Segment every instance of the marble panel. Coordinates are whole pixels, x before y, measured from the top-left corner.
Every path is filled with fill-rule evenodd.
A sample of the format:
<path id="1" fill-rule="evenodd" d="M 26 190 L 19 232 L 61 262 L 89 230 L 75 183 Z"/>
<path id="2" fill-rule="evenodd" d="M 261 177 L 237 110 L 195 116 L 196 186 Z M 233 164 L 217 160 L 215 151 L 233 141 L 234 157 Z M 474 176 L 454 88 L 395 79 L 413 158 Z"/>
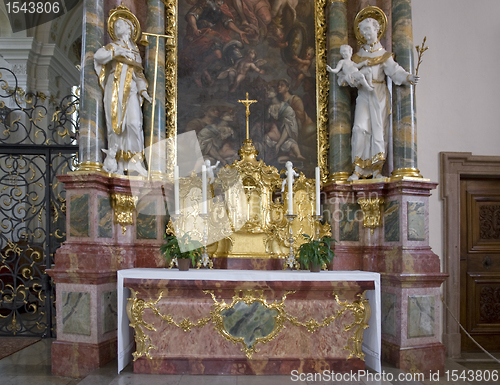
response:
<path id="1" fill-rule="evenodd" d="M 425 241 L 425 202 L 413 202 L 409 201 L 407 206 L 408 218 L 408 240 L 413 241 Z"/>
<path id="2" fill-rule="evenodd" d="M 248 305 L 245 302 L 241 301 L 235 304 L 234 308 L 226 310 L 220 313 L 224 318 L 223 323 L 224 327 L 229 334 L 237 338 L 243 337 L 245 343 L 248 347 L 252 347 L 257 338 L 267 337 L 274 329 L 276 325 L 275 318 L 278 314 L 277 310 L 268 308 L 260 302 L 256 301 Z"/>
<path id="3" fill-rule="evenodd" d="M 105 196 L 100 196 L 98 199 L 98 238 L 112 238 L 112 210 L 110 201 L 109 197 Z"/>
<path id="4" fill-rule="evenodd" d="M 414 338 L 432 336 L 434 335 L 435 317 L 435 296 L 431 295 L 408 296 L 408 325 L 407 334 L 408 338 Z"/>
<path id="5" fill-rule="evenodd" d="M 90 293 L 82 292 L 62 292 L 61 298 L 62 304 L 62 318 L 63 332 L 68 334 L 91 335 L 90 304 Z"/>
<path id="6" fill-rule="evenodd" d="M 381 292 L 381 308 L 382 328 L 382 332 L 389 335 L 396 336 L 396 295 L 391 293 Z"/>
<path id="7" fill-rule="evenodd" d="M 117 330 L 117 293 L 116 289 L 111 291 L 105 291 L 101 294 L 102 318 L 102 334 Z"/>
<path id="8" fill-rule="evenodd" d="M 71 196 L 70 201 L 70 235 L 76 237 L 89 237 L 90 228 L 89 223 L 89 208 L 90 194 L 82 194 L 76 195 L 76 194 Z"/>
<path id="9" fill-rule="evenodd" d="M 137 210 L 137 239 L 157 239 L 157 224 L 156 205 L 156 201 L 149 201 L 151 202 L 139 203 Z"/>
<path id="10" fill-rule="evenodd" d="M 399 213 L 399 201 L 386 201 L 384 207 L 384 236 L 385 242 L 397 242 L 400 240 L 399 227 L 400 218 Z"/>
<path id="11" fill-rule="evenodd" d="M 340 214 L 339 229 L 340 241 L 359 241 L 359 222 L 357 219 L 356 213 L 361 210 L 360 206 L 356 203 L 344 203 L 340 205 Z"/>

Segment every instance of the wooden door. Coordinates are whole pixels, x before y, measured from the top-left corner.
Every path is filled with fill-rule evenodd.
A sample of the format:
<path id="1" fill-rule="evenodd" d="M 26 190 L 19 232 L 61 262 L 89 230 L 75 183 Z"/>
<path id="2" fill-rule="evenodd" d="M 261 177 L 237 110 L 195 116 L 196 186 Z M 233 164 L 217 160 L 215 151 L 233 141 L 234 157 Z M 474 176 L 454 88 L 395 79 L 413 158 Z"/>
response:
<path id="1" fill-rule="evenodd" d="M 460 214 L 461 222 L 460 263 L 461 279 L 461 323 L 477 342 L 487 349 L 492 351 L 500 350 L 500 179 L 461 179 L 461 190 Z M 480 349 L 462 332 L 462 351 L 471 351 Z"/>

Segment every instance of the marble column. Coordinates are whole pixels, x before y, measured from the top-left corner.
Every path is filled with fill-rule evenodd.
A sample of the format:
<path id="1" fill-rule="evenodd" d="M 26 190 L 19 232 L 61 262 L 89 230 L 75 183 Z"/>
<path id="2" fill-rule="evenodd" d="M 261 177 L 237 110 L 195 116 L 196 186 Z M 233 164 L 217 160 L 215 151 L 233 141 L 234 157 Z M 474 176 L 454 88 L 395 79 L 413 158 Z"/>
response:
<path id="1" fill-rule="evenodd" d="M 351 117 L 351 108 L 349 87 L 340 87 L 337 82 L 337 75 L 330 74 L 331 78 L 330 84 L 331 84 L 329 96 L 329 165 L 330 179 L 334 182 L 339 182 L 346 181 L 352 171 L 351 146 L 351 132 L 352 128 Z M 347 0 L 332 0 L 330 4 L 329 23 L 329 64 L 334 69 L 338 63 L 343 58 L 340 54 L 340 46 L 348 43 L 347 10 Z"/>
<path id="2" fill-rule="evenodd" d="M 104 15 L 103 2 L 96 0 L 84 0 L 83 25 L 83 36 L 81 74 L 80 122 L 79 147 L 79 160 L 80 164 L 79 169 L 85 171 L 97 171 L 101 169 L 102 159 L 101 149 L 105 147 L 105 136 L 104 109 L 102 101 L 103 94 L 98 82 L 98 76 L 94 69 L 94 55 L 95 51 L 104 45 Z"/>
<path id="3" fill-rule="evenodd" d="M 145 102 L 144 115 L 145 153 L 146 161 L 152 178 L 162 178 L 165 174 L 166 170 L 165 137 L 165 37 L 146 36 L 149 43 L 146 53 L 146 63 L 145 74 L 149 84 L 148 91 L 151 96 L 155 100 L 154 105 L 154 112 L 152 103 Z M 160 34 L 165 35 L 165 8 L 164 3 L 160 0 L 147 0 L 147 20 L 144 30 L 149 33 Z"/>
<path id="4" fill-rule="evenodd" d="M 416 121 L 415 86 L 399 86 L 393 85 L 393 160 L 394 170 L 391 174 L 395 177 L 421 177 L 420 173 L 417 167 L 417 144 Z M 392 42 L 393 52 L 398 63 L 406 70 L 411 73 L 414 73 L 414 51 L 412 31 L 411 4 L 411 0 L 392 0 Z"/>

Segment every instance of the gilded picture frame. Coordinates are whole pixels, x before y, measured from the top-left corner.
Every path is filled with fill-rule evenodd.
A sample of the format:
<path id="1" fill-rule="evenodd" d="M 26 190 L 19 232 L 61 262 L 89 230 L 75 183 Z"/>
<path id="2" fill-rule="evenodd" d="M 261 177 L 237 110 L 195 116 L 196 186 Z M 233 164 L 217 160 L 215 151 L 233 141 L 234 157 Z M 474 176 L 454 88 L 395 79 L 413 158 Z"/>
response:
<path id="1" fill-rule="evenodd" d="M 309 2 L 314 9 L 314 15 L 311 15 L 311 20 L 314 19 L 314 49 L 315 57 L 312 63 L 315 71 L 315 105 L 316 161 L 314 165 L 320 167 L 322 183 L 326 183 L 329 177 L 328 162 L 328 94 L 329 90 L 328 75 L 326 70 L 327 56 L 327 39 L 326 0 L 296 0 L 294 3 Z M 173 42 L 167 46 L 166 55 L 165 77 L 166 81 L 166 138 L 173 138 L 185 130 L 183 107 L 179 108 L 179 104 L 185 101 L 179 101 L 179 86 L 183 81 L 179 75 L 179 66 L 184 70 L 186 69 L 180 61 L 186 56 L 181 52 L 183 48 L 179 41 L 185 38 L 186 12 L 186 2 L 190 5 L 199 3 L 189 0 L 162 0 L 165 5 L 166 28 L 165 35 L 174 36 Z M 169 156 L 167 173 L 173 176 L 173 163 L 170 158 L 175 157 L 175 153 L 171 152 Z M 241 93 L 246 90 L 243 82 L 241 87 L 235 92 L 234 105 L 236 105 Z M 198 83 L 199 88 L 203 88 L 206 84 L 202 74 L 199 79 L 195 79 Z M 313 179 L 314 175 L 309 166 L 306 176 Z M 238 75 L 238 70 L 235 65 L 235 73 L 233 79 Z M 256 107 L 252 106 L 255 120 Z M 189 103 L 185 103 L 188 109 L 192 107 Z M 182 9 L 179 9 L 179 2 L 181 2 Z M 183 23 L 183 30 L 179 28 Z M 248 59 L 249 63 L 254 59 Z M 223 76 L 220 72 L 219 77 Z"/>

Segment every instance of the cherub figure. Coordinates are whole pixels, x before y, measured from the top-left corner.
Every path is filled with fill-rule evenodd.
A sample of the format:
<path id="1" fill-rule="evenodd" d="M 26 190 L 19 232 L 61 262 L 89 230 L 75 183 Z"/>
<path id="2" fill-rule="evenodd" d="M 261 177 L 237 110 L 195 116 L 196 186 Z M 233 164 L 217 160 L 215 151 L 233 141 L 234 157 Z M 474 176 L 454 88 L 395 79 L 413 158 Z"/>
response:
<path id="1" fill-rule="evenodd" d="M 220 161 L 217 161 L 215 165 L 211 166 L 211 162 L 208 158 L 205 162 L 209 184 L 213 184 L 215 180 L 214 171 L 214 169 L 216 169 L 220 163 Z"/>
<path id="2" fill-rule="evenodd" d="M 291 89 L 295 90 L 300 87 L 303 81 L 306 77 L 311 77 L 310 69 L 314 61 L 315 52 L 313 47 L 308 47 L 306 51 L 305 58 L 300 58 L 296 55 L 292 56 L 295 64 L 287 70 L 288 75 L 291 77 L 292 81 Z"/>
<path id="3" fill-rule="evenodd" d="M 361 85 L 371 91 L 373 91 L 372 77 L 369 71 L 364 75 L 358 70 L 367 64 L 367 60 L 357 63 L 353 62 L 351 59 L 353 52 L 352 47 L 348 45 L 342 45 L 340 48 L 340 54 L 342 55 L 343 59 L 339 61 L 335 69 L 333 69 L 327 64 L 327 70 L 335 74 L 339 73 L 338 82 L 339 86 L 349 85 L 355 87 Z"/>
<path id="4" fill-rule="evenodd" d="M 225 79 L 228 75 L 232 86 L 230 92 L 232 93 L 236 91 L 241 83 L 246 77 L 247 73 L 250 71 L 254 71 L 260 74 L 264 74 L 266 72 L 258 67 L 264 65 L 267 61 L 260 59 L 254 62 L 257 55 L 256 51 L 253 49 L 249 49 L 245 54 L 245 56 L 238 61 L 236 65 L 224 71 L 219 74 L 218 79 Z"/>
<path id="5" fill-rule="evenodd" d="M 286 48 L 288 46 L 288 42 L 286 41 L 286 37 L 283 30 L 283 26 L 280 25 L 275 23 L 272 23 L 270 29 L 269 27 L 269 32 L 267 38 L 270 46 L 282 49 Z"/>

